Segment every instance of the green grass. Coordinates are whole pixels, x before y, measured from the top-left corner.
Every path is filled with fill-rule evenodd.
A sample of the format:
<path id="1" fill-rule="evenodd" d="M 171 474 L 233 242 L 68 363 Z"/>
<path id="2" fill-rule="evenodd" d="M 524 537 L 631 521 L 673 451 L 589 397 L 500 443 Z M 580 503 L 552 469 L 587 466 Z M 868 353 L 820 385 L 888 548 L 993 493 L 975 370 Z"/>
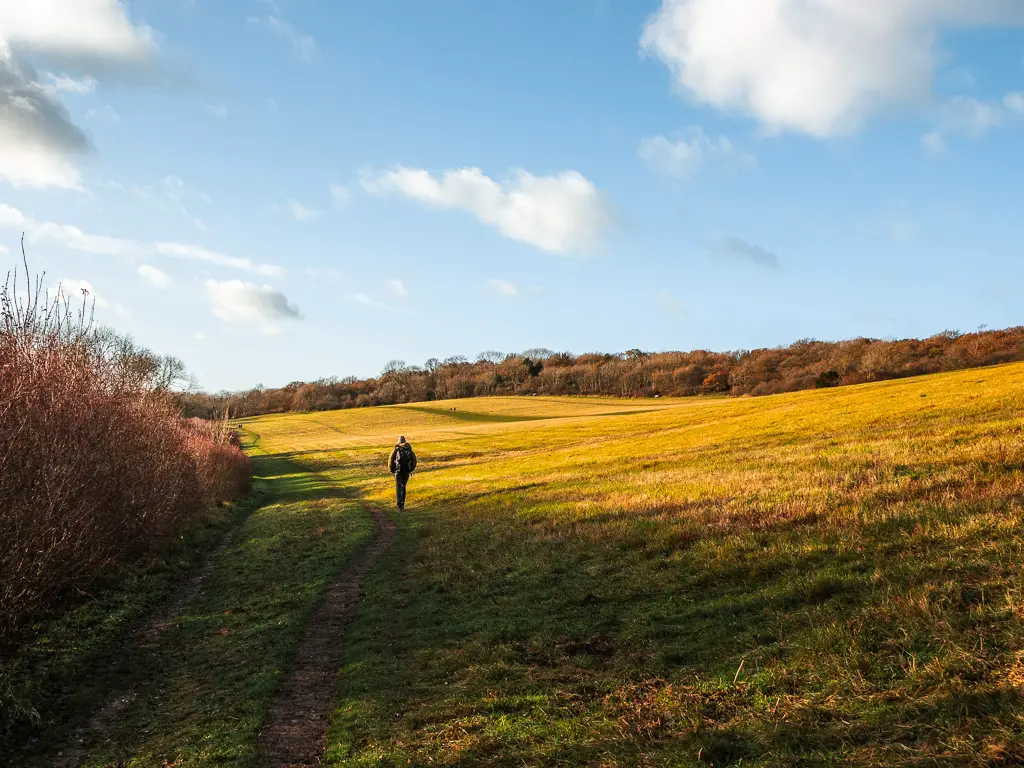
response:
<path id="1" fill-rule="evenodd" d="M 754 399 L 626 401 L 584 398 L 503 398 L 261 418 L 246 423 L 267 498 L 240 526 L 200 593 L 154 648 L 114 652 L 124 633 L 114 600 L 82 608 L 92 619 L 41 634 L 36 654 L 54 654 L 50 680 L 77 694 L 53 710 L 45 737 L 52 748 L 120 679 L 139 693 L 104 743 L 94 745 L 86 766 L 250 766 L 257 732 L 319 597 L 373 533 L 365 504 L 391 505 L 393 486 L 384 464 L 398 434 L 409 436 L 420 459 L 395 544 L 373 570 L 354 624 L 345 636 L 345 661 L 328 734 L 327 764 L 338 766 L 768 766 L 1009 765 L 1024 762 L 1024 419 L 1024 364 L 866 386 Z M 169 588 L 127 586 L 128 617 L 142 616 Z M 16 765 L 45 765 L 45 745 L 35 744 Z M 103 673 L 97 683 L 87 683 L 91 663 Z"/>
<path id="2" fill-rule="evenodd" d="M 203 590 L 168 631 L 149 665 L 151 674 L 140 694 L 109 742 L 93 751 L 85 766 L 159 766 L 165 763 L 184 766 L 245 765 L 254 757 L 257 734 L 282 673 L 288 669 L 308 618 L 323 592 L 343 570 L 350 558 L 365 545 L 373 531 L 372 519 L 346 491 L 279 458 L 256 457 L 256 469 L 271 489 L 272 499 L 249 517 L 237 532 L 230 548 L 224 552 Z"/>
<path id="3" fill-rule="evenodd" d="M 104 657 L 78 655 L 58 669 L 79 700 L 76 722 L 46 724 L 44 740 L 23 751 L 17 765 L 45 765 L 70 732 L 115 692 L 133 686 L 137 695 L 102 744 L 92 744 L 83 766 L 187 766 L 246 765 L 253 759 L 257 734 L 282 674 L 288 668 L 313 608 L 328 585 L 343 571 L 350 558 L 366 544 L 374 529 L 371 516 L 349 491 L 282 459 L 259 455 L 254 459 L 258 485 L 265 490 L 261 506 L 242 521 L 199 592 L 151 649 L 107 646 Z M 88 610 L 106 622 L 121 621 L 106 602 L 94 603 Z M 67 653 L 69 626 L 60 638 L 48 641 Z M 97 628 L 84 627 L 83 637 L 93 641 Z M 94 682 L 88 678 L 98 670 L 102 673 Z"/>
<path id="4" fill-rule="evenodd" d="M 177 587 L 217 544 L 227 530 L 240 522 L 258 505 L 263 492 L 258 488 L 249 500 L 210 511 L 199 525 L 189 530 L 177 544 L 150 561 L 118 570 L 96 589 L 68 609 L 32 627 L 19 647 L 14 649 L 0 662 L 0 759 L 0 764 L 25 765 L 46 763 L 41 757 L 55 744 L 63 741 L 108 699 L 111 691 L 134 685 L 146 671 L 135 666 L 122 650 L 132 628 L 171 596 Z"/>
<path id="5" fill-rule="evenodd" d="M 346 646 L 346 661 L 329 738 L 331 765 L 719 765 L 1001 765 L 1024 761 L 1024 595 L 1022 588 L 1024 485 L 1023 366 L 1015 365 L 866 386 L 755 399 L 637 402 L 558 398 L 495 399 L 260 419 L 250 424 L 267 452 L 286 454 L 378 504 L 391 501 L 385 458 L 398 433 L 410 437 L 420 458 L 396 544 L 375 574 Z M 473 423 L 456 417 L 462 410 L 483 416 Z"/>

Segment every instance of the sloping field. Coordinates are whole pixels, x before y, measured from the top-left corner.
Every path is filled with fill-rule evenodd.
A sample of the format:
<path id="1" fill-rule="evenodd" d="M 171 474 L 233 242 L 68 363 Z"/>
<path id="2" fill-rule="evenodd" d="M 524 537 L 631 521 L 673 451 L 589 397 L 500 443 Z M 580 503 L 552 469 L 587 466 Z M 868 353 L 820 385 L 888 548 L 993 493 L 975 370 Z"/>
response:
<path id="1" fill-rule="evenodd" d="M 1014 365 L 903 381 L 758 399 L 641 401 L 541 398 L 489 399 L 257 419 L 245 424 L 264 452 L 289 456 L 375 504 L 390 505 L 392 490 L 384 459 L 399 434 L 407 435 L 421 458 L 395 545 L 381 563 L 350 631 L 326 755 L 333 765 L 1002 765 L 1024 761 L 1024 596 L 1020 566 L 1024 557 L 1024 365 Z"/>
<path id="2" fill-rule="evenodd" d="M 657 411 L 676 401 L 627 401 L 603 398 L 527 397 L 523 398 L 478 398 L 375 408 L 263 417 L 247 424 L 275 451 L 331 450 L 343 445 L 380 445 L 381 440 L 395 442 L 401 431 L 415 432 L 419 439 L 450 436 L 456 431 L 489 433 L 494 425 L 506 425 Z"/>

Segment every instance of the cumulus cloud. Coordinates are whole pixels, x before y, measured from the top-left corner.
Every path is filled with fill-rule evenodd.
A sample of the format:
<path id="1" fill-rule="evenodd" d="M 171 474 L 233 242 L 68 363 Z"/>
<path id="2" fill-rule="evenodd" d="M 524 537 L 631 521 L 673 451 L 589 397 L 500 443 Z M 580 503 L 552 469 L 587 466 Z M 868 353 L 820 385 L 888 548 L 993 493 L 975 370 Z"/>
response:
<path id="1" fill-rule="evenodd" d="M 794 131 L 820 137 L 851 133 L 874 114 L 887 109 L 926 102 L 930 96 L 932 78 L 940 56 L 935 43 L 941 31 L 954 28 L 1024 24 L 1024 6 L 1017 0 L 665 0 L 645 25 L 640 48 L 665 62 L 683 92 L 702 104 L 751 116 L 770 132 Z"/>
<path id="2" fill-rule="evenodd" d="M 400 299 L 408 297 L 409 293 L 403 281 L 396 279 L 391 279 L 387 281 L 388 293 L 395 298 Z"/>
<path id="3" fill-rule="evenodd" d="M 81 130 L 73 122 L 59 98 L 60 92 L 87 93 L 96 87 L 92 75 L 121 67 L 136 69 L 151 58 L 156 49 L 151 30 L 132 24 L 119 0 L 32 0 L 32 2 L 0 2 L 0 178 L 17 187 L 79 189 L 81 185 L 75 160 L 92 148 Z M 66 68 L 86 73 L 80 80 L 65 74 L 40 78 L 28 60 L 35 53 Z"/>
<path id="4" fill-rule="evenodd" d="M 77 69 L 102 71 L 112 66 L 148 62 L 156 49 L 153 33 L 148 27 L 134 25 L 129 19 L 121 0 L 33 0 L 29 2 L 6 2 L 0 5 L 0 37 L 19 48 L 38 53 Z"/>
<path id="5" fill-rule="evenodd" d="M 483 223 L 495 227 L 507 237 L 558 254 L 586 251 L 597 245 L 611 222 L 610 210 L 595 185 L 577 171 L 568 171 L 552 176 L 535 176 L 523 170 L 516 171 L 508 182 L 502 184 L 488 177 L 478 168 L 465 168 L 446 171 L 439 179 L 423 169 L 401 167 L 379 175 L 365 177 L 361 183 L 368 192 L 379 195 L 398 194 L 436 207 L 462 210 L 472 213 Z"/>
<path id="6" fill-rule="evenodd" d="M 255 263 L 248 258 L 234 257 L 191 244 L 172 242 L 148 243 L 129 239 L 89 234 L 74 226 L 35 219 L 6 204 L 0 204 L 0 228 L 24 232 L 29 242 L 47 241 L 61 245 L 71 250 L 93 254 L 137 258 L 154 254 L 166 257 L 211 263 L 215 265 L 270 277 L 277 277 L 284 274 L 283 268 L 275 265 Z"/>
<path id="7" fill-rule="evenodd" d="M 751 167 L 757 164 L 753 155 L 738 150 L 726 136 L 710 137 L 698 125 L 688 128 L 683 138 L 673 141 L 662 135 L 647 137 L 641 140 L 638 151 L 640 158 L 654 170 L 667 175 L 683 177 L 696 171 L 708 160 L 722 160 L 743 167 Z"/>
<path id="8" fill-rule="evenodd" d="M 73 189 L 80 188 L 79 174 L 73 162 L 75 157 L 91 151 L 91 145 L 83 132 L 73 123 L 67 110 L 58 99 L 55 91 L 39 82 L 37 74 L 28 64 L 17 60 L 6 42 L 0 37 L 0 178 L 17 187 L 39 188 L 50 187 Z"/>
<path id="9" fill-rule="evenodd" d="M 96 79 L 90 76 L 76 79 L 65 74 L 57 75 L 47 72 L 45 78 L 49 81 L 43 86 L 49 91 L 55 94 L 64 92 L 77 94 L 81 95 L 91 93 L 95 90 L 97 83 Z"/>
<path id="10" fill-rule="evenodd" d="M 207 104 L 206 111 L 216 118 L 222 120 L 227 118 L 229 114 L 229 108 L 226 104 L 220 103 L 208 105 Z"/>
<path id="11" fill-rule="evenodd" d="M 130 311 L 121 304 L 116 302 L 112 302 L 100 295 L 89 281 L 76 279 L 63 279 L 58 284 L 56 293 L 73 307 L 85 305 L 87 307 L 98 310 L 112 310 L 120 319 L 129 319 L 131 315 Z"/>
<path id="12" fill-rule="evenodd" d="M 171 285 L 171 279 L 167 274 L 155 267 L 148 265 L 140 265 L 137 272 L 149 283 L 158 288 L 165 288 Z"/>
<path id="13" fill-rule="evenodd" d="M 254 327 L 269 335 L 279 333 L 283 323 L 300 320 L 302 316 L 298 307 L 291 303 L 283 293 L 267 285 L 260 286 L 238 280 L 221 281 L 207 280 L 205 284 L 206 297 L 213 314 L 227 323 L 234 325 Z"/>
<path id="14" fill-rule="evenodd" d="M 751 244 L 737 237 L 733 237 L 720 240 L 704 240 L 703 247 L 716 258 L 722 261 L 751 264 L 770 269 L 777 269 L 780 265 L 780 261 L 777 255 L 756 244 Z"/>
<path id="15" fill-rule="evenodd" d="M 510 281 L 499 279 L 490 279 L 487 284 L 490 290 L 500 295 L 507 296 L 514 296 L 518 295 L 518 290 L 516 285 Z"/>

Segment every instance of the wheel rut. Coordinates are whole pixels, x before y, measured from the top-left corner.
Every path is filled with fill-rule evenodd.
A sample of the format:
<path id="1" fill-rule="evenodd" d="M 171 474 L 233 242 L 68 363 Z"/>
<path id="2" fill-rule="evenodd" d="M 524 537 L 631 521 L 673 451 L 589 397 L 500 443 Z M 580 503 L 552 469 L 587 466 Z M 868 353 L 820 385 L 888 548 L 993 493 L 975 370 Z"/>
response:
<path id="1" fill-rule="evenodd" d="M 140 650 L 150 650 L 156 647 L 165 631 L 182 613 L 185 607 L 198 595 L 222 554 L 230 547 L 240 522 L 223 534 L 220 542 L 214 550 L 208 554 L 199 568 L 185 583 L 181 584 L 160 611 L 134 628 L 129 637 L 128 646 Z M 135 688 L 127 688 L 116 692 L 84 725 L 76 730 L 54 758 L 52 764 L 53 768 L 78 768 L 88 755 L 89 746 L 106 740 L 122 715 L 138 695 Z"/>
<path id="2" fill-rule="evenodd" d="M 259 735 L 257 765 L 261 768 L 304 768 L 321 765 L 330 707 L 341 668 L 345 633 L 356 613 L 363 581 L 378 559 L 394 542 L 396 526 L 385 511 L 371 508 L 376 530 L 374 540 L 362 551 L 326 593 L 309 622 L 306 633 L 299 646 L 294 664 L 279 688 Z"/>

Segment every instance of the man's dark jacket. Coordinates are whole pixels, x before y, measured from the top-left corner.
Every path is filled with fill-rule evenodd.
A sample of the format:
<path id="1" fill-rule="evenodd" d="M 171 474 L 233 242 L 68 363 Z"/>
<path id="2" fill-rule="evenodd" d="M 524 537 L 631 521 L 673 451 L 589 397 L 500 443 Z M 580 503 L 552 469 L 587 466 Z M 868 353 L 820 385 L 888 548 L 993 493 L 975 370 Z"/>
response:
<path id="1" fill-rule="evenodd" d="M 397 444 L 390 455 L 388 465 L 390 473 L 395 474 L 398 470 L 398 455 L 399 447 Z M 416 469 L 417 459 L 410 443 L 406 443 L 410 456 L 410 462 L 409 471 L 411 472 Z"/>

